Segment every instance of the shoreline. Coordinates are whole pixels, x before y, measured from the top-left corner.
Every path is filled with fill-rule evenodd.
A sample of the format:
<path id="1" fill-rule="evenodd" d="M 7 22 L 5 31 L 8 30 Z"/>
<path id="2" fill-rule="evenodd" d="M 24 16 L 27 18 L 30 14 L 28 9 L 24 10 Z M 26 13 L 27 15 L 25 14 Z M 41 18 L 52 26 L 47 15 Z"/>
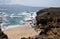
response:
<path id="1" fill-rule="evenodd" d="M 24 27 L 25 24 L 27 28 L 28 27 L 31 28 L 31 26 L 27 21 L 27 23 L 20 25 L 10 25 L 6 27 L 2 28 L 2 31 L 13 28 L 20 27 Z M 27 27 L 27 25 L 28 25 L 28 26 Z"/>
<path id="2" fill-rule="evenodd" d="M 20 26 L 19 24 L 19 27 L 10 28 L 3 31 L 8 37 L 10 39 L 20 39 L 22 37 L 29 37 L 30 36 L 31 37 L 39 34 L 32 28 L 28 26 L 31 26 L 29 24 L 25 24 Z"/>

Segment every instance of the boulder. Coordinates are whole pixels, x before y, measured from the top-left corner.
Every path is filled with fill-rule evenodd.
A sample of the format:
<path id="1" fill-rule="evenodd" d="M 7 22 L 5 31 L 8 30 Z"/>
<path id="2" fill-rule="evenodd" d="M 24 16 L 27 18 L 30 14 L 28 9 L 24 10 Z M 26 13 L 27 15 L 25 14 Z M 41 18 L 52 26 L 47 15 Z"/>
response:
<path id="1" fill-rule="evenodd" d="M 0 28 L 0 39 L 8 39 L 8 36 L 4 33 L 3 32 Z"/>

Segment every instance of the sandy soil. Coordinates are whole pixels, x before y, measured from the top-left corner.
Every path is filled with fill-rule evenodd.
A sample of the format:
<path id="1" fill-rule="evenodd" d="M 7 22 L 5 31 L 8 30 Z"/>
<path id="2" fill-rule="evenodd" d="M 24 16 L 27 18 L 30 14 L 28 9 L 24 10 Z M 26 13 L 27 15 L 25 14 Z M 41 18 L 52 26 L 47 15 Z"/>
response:
<path id="1" fill-rule="evenodd" d="M 9 39 L 20 39 L 22 37 L 26 37 L 38 35 L 37 31 L 36 33 L 35 30 L 32 28 L 28 28 L 29 25 L 25 25 L 27 24 L 23 25 L 19 27 L 12 28 L 5 30 L 4 29 L 4 33 L 8 35 Z M 25 26 L 25 27 L 24 28 L 24 26 Z"/>

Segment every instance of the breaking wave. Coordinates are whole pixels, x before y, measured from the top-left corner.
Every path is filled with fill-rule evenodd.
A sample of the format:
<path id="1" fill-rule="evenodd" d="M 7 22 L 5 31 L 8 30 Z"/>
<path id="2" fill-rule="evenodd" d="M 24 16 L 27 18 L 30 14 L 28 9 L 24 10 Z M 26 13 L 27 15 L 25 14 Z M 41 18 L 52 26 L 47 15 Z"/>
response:
<path id="1" fill-rule="evenodd" d="M 3 19 L 3 23 L 1 24 L 2 28 L 4 28 L 5 30 L 5 28 L 10 26 L 11 27 L 10 25 L 22 25 L 27 22 L 33 22 L 34 23 L 36 21 L 32 21 L 35 19 L 36 13 L 37 12 L 28 12 L 24 11 L 26 12 L 14 13 L 10 14 L 10 15 L 4 12 L 1 12 L 0 13 L 2 13 Z"/>

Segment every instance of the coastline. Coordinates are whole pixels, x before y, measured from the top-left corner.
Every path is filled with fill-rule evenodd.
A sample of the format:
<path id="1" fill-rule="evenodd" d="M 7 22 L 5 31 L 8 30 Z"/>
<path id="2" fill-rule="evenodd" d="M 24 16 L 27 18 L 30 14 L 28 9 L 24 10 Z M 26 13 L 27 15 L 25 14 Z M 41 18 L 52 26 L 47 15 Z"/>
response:
<path id="1" fill-rule="evenodd" d="M 25 25 L 20 25 L 17 27 L 7 29 L 3 31 L 6 35 L 7 33 L 8 38 L 11 39 L 20 39 L 22 37 L 26 37 L 38 35 L 37 31 L 36 33 L 34 29 L 29 27 L 31 25 L 27 24 L 23 24 Z"/>
<path id="2" fill-rule="evenodd" d="M 2 31 L 13 28 L 20 27 L 26 27 L 23 25 L 27 25 L 25 26 L 31 28 L 31 24 L 30 26 L 29 22 L 19 25 L 10 25 L 6 27 L 3 28 L 2 26 Z"/>

